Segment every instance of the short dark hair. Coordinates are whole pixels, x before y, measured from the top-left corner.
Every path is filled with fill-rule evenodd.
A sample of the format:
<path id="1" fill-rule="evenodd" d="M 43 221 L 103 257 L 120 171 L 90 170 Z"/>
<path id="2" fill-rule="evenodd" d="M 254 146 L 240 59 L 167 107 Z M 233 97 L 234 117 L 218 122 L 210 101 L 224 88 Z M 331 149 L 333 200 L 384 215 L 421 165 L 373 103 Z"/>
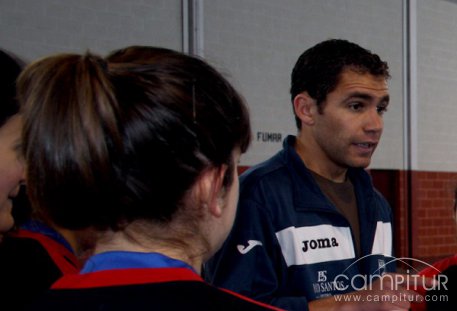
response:
<path id="1" fill-rule="evenodd" d="M 0 110 L 0 128 L 8 119 L 19 111 L 19 106 L 16 100 L 16 80 L 20 73 L 23 65 L 22 61 L 15 57 L 10 53 L 5 52 L 7 51 L 0 50 Z"/>
<path id="2" fill-rule="evenodd" d="M 362 73 L 369 73 L 375 76 L 381 76 L 387 79 L 390 78 L 388 64 L 380 59 L 380 57 L 354 43 L 340 39 L 330 39 L 317 44 L 301 54 L 294 67 L 291 76 L 291 88 L 290 90 L 292 102 L 299 93 L 306 91 L 316 101 L 318 105 L 325 101 L 327 94 L 333 91 L 338 84 L 340 76 L 344 69 L 350 68 Z M 295 116 L 297 127 L 301 129 L 301 121 Z"/>
<path id="3" fill-rule="evenodd" d="M 224 77 L 203 60 L 168 49 L 149 47 L 130 47 L 118 51 L 105 58 L 88 53 L 84 55 L 64 54 L 49 57 L 39 61 L 26 68 L 18 80 L 18 88 L 24 112 L 23 150 L 27 164 L 27 178 L 30 198 L 34 207 L 45 212 L 57 225 L 70 229 L 81 229 L 91 226 L 101 229 L 120 229 L 130 222 L 141 219 L 168 222 L 185 202 L 186 195 L 191 187 L 206 169 L 231 165 L 233 151 L 238 148 L 245 152 L 251 138 L 249 114 L 242 98 Z M 233 178 L 228 172 L 224 185 L 230 186 Z"/>

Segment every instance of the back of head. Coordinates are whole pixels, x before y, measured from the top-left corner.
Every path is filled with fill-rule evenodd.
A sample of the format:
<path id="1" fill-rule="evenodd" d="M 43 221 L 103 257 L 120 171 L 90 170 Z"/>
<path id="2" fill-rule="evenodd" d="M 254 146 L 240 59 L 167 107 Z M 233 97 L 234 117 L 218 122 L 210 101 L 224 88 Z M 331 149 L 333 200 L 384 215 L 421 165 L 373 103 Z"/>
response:
<path id="1" fill-rule="evenodd" d="M 304 52 L 298 59 L 293 69 L 291 76 L 291 88 L 290 90 L 292 102 L 298 94 L 306 91 L 316 101 L 318 105 L 326 99 L 327 94 L 333 91 L 338 84 L 341 73 L 346 69 L 350 69 L 362 73 L 368 73 L 377 76 L 381 76 L 387 79 L 390 78 L 388 64 L 380 59 L 380 57 L 354 43 L 340 39 L 330 39 L 317 44 Z M 301 127 L 300 120 L 296 118 L 297 128 Z"/>
<path id="2" fill-rule="evenodd" d="M 116 230 L 135 220 L 147 220 L 166 223 L 186 204 L 186 194 L 204 170 L 232 163 L 232 152 L 238 146 L 244 153 L 250 141 L 249 117 L 243 100 L 227 81 L 215 70 L 202 60 L 171 50 L 149 47 L 130 47 L 113 53 L 105 59 L 88 53 L 84 55 L 55 55 L 33 63 L 24 70 L 18 82 L 24 113 L 23 150 L 28 164 L 27 175 L 31 200 L 35 207 L 59 225 L 73 230 L 93 226 L 102 229 L 110 228 Z"/>
<path id="3" fill-rule="evenodd" d="M 16 80 L 22 68 L 22 63 L 16 58 L 9 54 L 4 51 L 0 50 L 0 68 L 1 66 L 0 75 L 0 127 L 4 124 L 8 118 L 17 113 L 19 109 L 19 107 L 16 101 L 16 85 L 15 87 Z"/>

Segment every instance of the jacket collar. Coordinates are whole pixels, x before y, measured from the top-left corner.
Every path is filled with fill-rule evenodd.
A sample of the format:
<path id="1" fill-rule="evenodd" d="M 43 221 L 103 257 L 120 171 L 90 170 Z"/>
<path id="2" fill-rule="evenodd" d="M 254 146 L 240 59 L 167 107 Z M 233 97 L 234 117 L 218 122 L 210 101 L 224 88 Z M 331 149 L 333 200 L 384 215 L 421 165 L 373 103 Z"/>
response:
<path id="1" fill-rule="evenodd" d="M 300 157 L 294 148 L 296 137 L 290 134 L 283 142 L 283 149 L 279 155 L 286 165 L 293 180 L 293 190 L 295 205 L 297 210 L 304 209 L 322 209 L 330 211 L 336 211 L 336 209 L 323 193 L 310 171 L 305 165 Z M 367 213 L 363 210 L 368 202 L 372 200 L 374 193 L 371 178 L 367 172 L 361 168 L 349 168 L 347 174 L 352 183 L 353 183 L 359 208 L 360 212 Z M 300 187 L 304 183 L 310 187 Z"/>

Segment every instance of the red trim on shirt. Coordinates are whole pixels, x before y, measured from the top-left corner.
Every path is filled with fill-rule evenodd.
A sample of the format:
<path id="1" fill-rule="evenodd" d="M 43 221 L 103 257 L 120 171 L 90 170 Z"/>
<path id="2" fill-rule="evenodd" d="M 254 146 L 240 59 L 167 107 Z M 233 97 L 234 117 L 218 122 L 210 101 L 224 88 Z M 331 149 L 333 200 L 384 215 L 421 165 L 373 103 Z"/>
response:
<path id="1" fill-rule="evenodd" d="M 451 266 L 457 265 L 457 254 L 452 257 L 445 258 L 424 269 L 419 272 L 419 275 L 432 278 L 445 270 Z M 426 311 L 426 303 L 425 301 L 421 303 L 415 303 L 411 305 L 411 310 L 416 311 Z M 426 295 L 426 291 L 423 287 L 419 287 L 417 290 L 418 293 L 422 295 Z"/>
<path id="2" fill-rule="evenodd" d="M 282 309 L 257 301 L 250 298 L 242 295 L 238 293 L 226 289 L 220 288 L 220 290 L 222 290 L 230 294 L 238 297 L 239 298 L 264 307 L 269 308 L 272 310 L 280 311 L 284 311 L 284 309 Z"/>
<path id="3" fill-rule="evenodd" d="M 176 281 L 199 281 L 203 282 L 203 280 L 200 276 L 189 269 L 185 268 L 132 268 L 130 269 L 121 269 L 105 270 L 82 274 L 67 275 L 58 280 L 51 288 L 54 289 L 70 289 L 87 288 L 137 284 L 156 283 Z"/>
<path id="4" fill-rule="evenodd" d="M 105 270 L 81 274 L 65 275 L 52 285 L 51 289 L 77 289 L 116 286 L 126 285 L 160 283 L 178 281 L 192 281 L 205 282 L 200 276 L 188 268 L 132 268 L 128 269 L 119 269 Z M 283 311 L 283 309 L 277 308 L 254 300 L 237 293 L 224 289 L 219 289 L 246 301 L 277 311 Z"/>
<path id="5" fill-rule="evenodd" d="M 20 238 L 29 238 L 35 240 L 41 244 L 45 249 L 50 256 L 53 261 L 63 274 L 73 274 L 78 272 L 82 266 L 74 254 L 63 245 L 59 243 L 53 239 L 43 234 L 22 229 L 18 229 L 20 230 L 11 233 L 12 236 Z"/>
<path id="6" fill-rule="evenodd" d="M 450 267 L 450 266 L 457 265 L 457 254 L 452 257 L 445 258 L 437 262 L 432 265 L 434 267 L 428 267 L 422 270 L 419 274 L 428 277 L 432 277 L 436 275 Z"/>

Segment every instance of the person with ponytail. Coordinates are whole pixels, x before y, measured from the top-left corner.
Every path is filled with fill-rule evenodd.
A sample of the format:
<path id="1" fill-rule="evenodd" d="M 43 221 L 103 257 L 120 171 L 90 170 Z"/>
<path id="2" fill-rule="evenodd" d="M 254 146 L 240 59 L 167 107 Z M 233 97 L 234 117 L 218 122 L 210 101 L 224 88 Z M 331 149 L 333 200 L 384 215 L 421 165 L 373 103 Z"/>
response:
<path id="1" fill-rule="evenodd" d="M 92 253 L 78 274 L 64 276 L 28 310 L 137 310 L 280 310 L 205 283 L 200 275 L 204 262 L 212 256 L 222 244 L 231 229 L 235 217 L 238 194 L 237 165 L 240 155 L 247 150 L 251 137 L 249 115 L 243 99 L 223 76 L 203 60 L 168 49 L 142 46 L 132 46 L 114 52 L 105 58 L 92 54 L 63 54 L 47 57 L 28 66 L 18 79 L 18 92 L 24 115 L 23 146 L 30 200 L 34 208 L 57 225 L 68 230 L 92 230 L 95 245 Z"/>
<path id="2" fill-rule="evenodd" d="M 6 306 L 9 311 L 21 310 L 65 273 L 76 273 L 80 267 L 76 252 L 84 239 L 77 239 L 75 232 L 56 227 L 53 223 L 34 214 L 31 210 L 26 192 L 23 157 L 20 155 L 21 135 L 23 120 L 19 105 L 16 99 L 16 80 L 24 65 L 23 61 L 7 52 L 0 51 L 0 61 L 2 65 L 0 72 L 1 81 L 0 130 L 0 242 L 0 277 L 3 285 L 1 297 L 2 306 Z"/>

